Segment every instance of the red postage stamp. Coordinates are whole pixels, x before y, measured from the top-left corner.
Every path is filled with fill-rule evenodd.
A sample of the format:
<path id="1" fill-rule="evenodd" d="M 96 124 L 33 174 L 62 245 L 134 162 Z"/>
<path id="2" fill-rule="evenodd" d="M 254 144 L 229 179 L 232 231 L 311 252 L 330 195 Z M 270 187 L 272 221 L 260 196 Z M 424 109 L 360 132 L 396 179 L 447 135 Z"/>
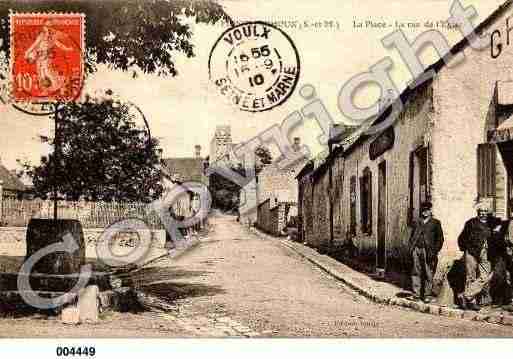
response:
<path id="1" fill-rule="evenodd" d="M 15 102 L 67 102 L 76 100 L 79 96 L 83 86 L 84 68 L 83 60 L 84 52 L 84 14 L 34 13 L 15 13 L 10 16 L 10 69 L 12 94 Z"/>

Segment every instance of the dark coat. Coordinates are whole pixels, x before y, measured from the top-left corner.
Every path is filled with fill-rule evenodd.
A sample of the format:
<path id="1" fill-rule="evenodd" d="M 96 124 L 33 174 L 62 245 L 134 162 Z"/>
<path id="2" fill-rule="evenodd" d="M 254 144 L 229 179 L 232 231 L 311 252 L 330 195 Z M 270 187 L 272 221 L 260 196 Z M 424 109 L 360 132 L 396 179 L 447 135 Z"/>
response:
<path id="1" fill-rule="evenodd" d="M 458 238 L 458 244 L 461 251 L 464 251 L 470 254 L 479 260 L 485 241 L 488 245 L 487 254 L 487 259 L 490 261 L 494 261 L 500 257 L 506 255 L 506 231 L 507 225 L 501 221 L 501 219 L 494 217 L 489 218 L 488 223 L 482 223 L 477 216 L 466 222 L 463 230 Z M 499 225 L 503 226 L 499 232 L 495 232 L 493 229 Z"/>
<path id="2" fill-rule="evenodd" d="M 409 241 L 410 250 L 417 248 L 425 248 L 427 257 L 432 258 L 437 256 L 443 246 L 444 240 L 443 232 L 440 221 L 432 217 L 428 222 L 424 223 L 420 220 L 416 223 Z"/>

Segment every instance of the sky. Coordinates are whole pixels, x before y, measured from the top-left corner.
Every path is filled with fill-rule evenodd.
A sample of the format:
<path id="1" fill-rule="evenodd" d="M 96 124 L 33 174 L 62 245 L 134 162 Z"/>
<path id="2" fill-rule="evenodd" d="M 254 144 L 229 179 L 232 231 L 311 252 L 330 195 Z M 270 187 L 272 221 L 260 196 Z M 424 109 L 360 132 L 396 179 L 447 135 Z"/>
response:
<path id="1" fill-rule="evenodd" d="M 301 71 L 298 86 L 292 95 L 281 105 L 267 112 L 248 113 L 228 104 L 216 91 L 208 76 L 208 56 L 218 37 L 229 27 L 222 23 L 213 25 L 193 24 L 195 52 L 195 58 L 175 57 L 179 74 L 175 77 L 162 77 L 142 75 L 133 80 L 131 74 L 100 67 L 98 72 L 86 79 L 84 93 L 93 93 L 111 88 L 120 99 L 132 102 L 142 110 L 148 119 L 152 134 L 160 139 L 165 157 L 189 157 L 193 155 L 194 145 L 202 145 L 202 155 L 207 157 L 210 141 L 217 125 L 231 125 L 233 142 L 240 142 L 252 138 L 272 125 L 282 122 L 288 115 L 304 106 L 307 102 L 298 95 L 298 89 L 305 84 L 314 85 L 318 96 L 323 102 L 336 122 L 344 122 L 343 117 L 337 107 L 337 98 L 342 85 L 356 74 L 367 71 L 374 64 L 387 55 L 395 62 L 391 77 L 401 90 L 412 77 L 396 50 L 385 49 L 379 40 L 396 28 L 354 28 L 354 22 L 419 22 L 421 26 L 414 29 L 403 29 L 411 41 L 425 29 L 424 22 L 429 21 L 442 21 L 449 17 L 450 0 L 319 0 L 315 1 L 299 0 L 219 0 L 227 12 L 234 20 L 289 21 L 311 24 L 318 22 L 333 21 L 334 27 L 282 28 L 290 37 L 297 47 L 301 63 Z M 38 135 L 51 135 L 53 127 L 52 119 L 24 115 L 11 107 L 0 104 L 0 155 L 2 163 L 9 169 L 17 168 L 16 159 L 26 159 L 38 164 L 39 157 L 52 149 L 40 143 Z M 320 133 L 314 122 L 309 121 L 295 132 L 314 154 L 324 149 L 315 140 Z M 474 5 L 478 13 L 475 24 L 479 23 L 501 4 L 503 0 L 472 1 L 460 1 L 465 6 Z M 376 89 L 370 89 L 356 99 L 359 105 L 367 105 L 375 101 L 379 93 Z M 459 31 L 440 29 L 452 44 L 461 38 Z M 427 65 L 436 60 L 435 52 L 427 48 L 422 57 Z"/>

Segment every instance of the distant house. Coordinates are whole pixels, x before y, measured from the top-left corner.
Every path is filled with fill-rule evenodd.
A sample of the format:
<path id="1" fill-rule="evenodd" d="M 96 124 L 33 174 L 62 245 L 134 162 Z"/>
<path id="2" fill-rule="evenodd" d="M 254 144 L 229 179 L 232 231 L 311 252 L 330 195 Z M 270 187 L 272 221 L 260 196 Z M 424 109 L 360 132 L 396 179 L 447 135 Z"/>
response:
<path id="1" fill-rule="evenodd" d="M 257 226 L 261 229 L 274 235 L 282 235 L 287 224 L 292 217 L 297 217 L 298 213 L 298 185 L 295 177 L 304 166 L 307 161 L 306 157 L 300 158 L 294 164 L 285 168 L 281 168 L 278 161 L 264 167 L 261 172 L 257 175 Z M 295 153 L 301 151 L 300 137 L 295 137 L 292 148 Z"/>
<path id="2" fill-rule="evenodd" d="M 14 173 L 10 171 L 2 164 L 0 159 L 0 185 L 2 189 L 1 194 L 2 192 L 2 198 L 21 198 L 27 192 L 27 188 L 19 178 Z"/>
<path id="3" fill-rule="evenodd" d="M 163 160 L 166 174 L 163 181 L 164 187 L 164 196 L 168 195 L 183 183 L 190 182 L 198 182 L 208 186 L 208 178 L 205 174 L 205 160 L 201 156 L 201 146 L 195 145 L 195 157 L 169 158 Z M 190 191 L 182 194 L 174 201 L 172 206 L 174 215 L 179 216 L 187 217 L 191 216 L 193 211 L 199 202 L 198 195 Z"/>

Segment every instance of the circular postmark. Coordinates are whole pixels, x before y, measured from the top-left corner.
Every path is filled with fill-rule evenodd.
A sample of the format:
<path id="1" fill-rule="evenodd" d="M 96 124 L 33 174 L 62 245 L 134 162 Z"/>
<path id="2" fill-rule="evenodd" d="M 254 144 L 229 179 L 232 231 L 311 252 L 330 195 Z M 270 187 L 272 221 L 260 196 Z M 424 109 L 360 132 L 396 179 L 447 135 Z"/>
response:
<path id="1" fill-rule="evenodd" d="M 54 103 L 44 102 L 21 102 L 17 103 L 12 103 L 12 107 L 19 111 L 29 115 L 36 116 L 49 116 L 55 114 L 56 110 L 56 106 Z"/>
<path id="2" fill-rule="evenodd" d="M 19 111 L 28 115 L 46 117 L 55 114 L 56 110 L 56 102 L 36 101 L 25 101 L 19 102 L 14 99 L 11 88 L 13 86 L 6 80 L 0 84 L 0 106 L 11 106 L 15 109 Z"/>
<path id="3" fill-rule="evenodd" d="M 269 110 L 283 103 L 293 92 L 299 79 L 300 71 L 300 61 L 297 49 L 289 36 L 280 29 L 264 22 L 259 21 L 240 24 L 225 31 L 216 42 L 211 51 L 209 58 L 209 76 L 219 93 L 243 111 L 258 112 Z"/>

